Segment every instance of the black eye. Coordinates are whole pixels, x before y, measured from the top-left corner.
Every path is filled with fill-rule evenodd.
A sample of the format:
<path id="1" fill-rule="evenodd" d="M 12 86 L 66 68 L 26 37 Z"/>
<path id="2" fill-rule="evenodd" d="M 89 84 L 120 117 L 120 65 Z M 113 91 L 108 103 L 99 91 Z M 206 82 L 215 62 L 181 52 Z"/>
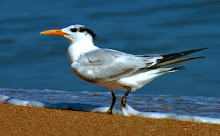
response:
<path id="1" fill-rule="evenodd" d="M 77 30 L 77 28 L 71 28 L 70 31 L 72 32 L 76 32 Z"/>

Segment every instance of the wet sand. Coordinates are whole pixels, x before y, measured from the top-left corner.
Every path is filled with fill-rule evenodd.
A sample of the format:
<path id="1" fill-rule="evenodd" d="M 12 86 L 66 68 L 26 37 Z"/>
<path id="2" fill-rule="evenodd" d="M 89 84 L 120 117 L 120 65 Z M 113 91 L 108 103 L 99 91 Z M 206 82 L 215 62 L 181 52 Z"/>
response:
<path id="1" fill-rule="evenodd" d="M 220 125 L 216 124 L 200 123 L 184 121 L 180 121 L 165 119 L 156 119 L 137 117 L 128 117 L 116 115 L 112 115 L 97 113 L 82 112 L 65 110 L 50 109 L 31 107 L 19 106 L 4 104 L 0 104 L 0 121 L 1 125 L 0 130 L 0 136 L 8 136 L 17 135 L 22 136 L 26 135 L 30 136 L 39 135 L 37 136 L 56 135 L 60 135 L 64 136 L 69 135 L 107 135 L 105 136 L 114 135 L 167 135 L 172 136 L 177 135 L 181 136 L 182 135 L 188 136 L 192 135 L 201 136 L 220 136 Z"/>

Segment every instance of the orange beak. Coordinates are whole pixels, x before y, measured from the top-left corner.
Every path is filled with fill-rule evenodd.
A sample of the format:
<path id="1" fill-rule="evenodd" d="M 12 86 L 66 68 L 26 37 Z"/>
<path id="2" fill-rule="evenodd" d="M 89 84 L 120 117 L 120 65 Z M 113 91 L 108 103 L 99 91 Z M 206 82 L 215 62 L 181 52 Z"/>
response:
<path id="1" fill-rule="evenodd" d="M 59 36 L 70 35 L 61 31 L 63 29 L 53 29 L 51 30 L 47 30 L 40 33 L 41 34 L 50 35 L 54 35 Z"/>

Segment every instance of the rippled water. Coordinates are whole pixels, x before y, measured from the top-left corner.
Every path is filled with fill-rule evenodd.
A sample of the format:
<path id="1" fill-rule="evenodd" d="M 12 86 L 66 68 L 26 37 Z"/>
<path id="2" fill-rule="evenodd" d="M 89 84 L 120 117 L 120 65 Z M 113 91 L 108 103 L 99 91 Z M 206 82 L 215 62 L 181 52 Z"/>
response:
<path id="1" fill-rule="evenodd" d="M 68 41 L 60 37 L 52 37 L 38 34 L 42 31 L 55 28 L 62 28 L 72 24 L 83 24 L 90 28 L 98 35 L 98 39 L 96 43 L 99 47 L 111 48 L 135 54 L 154 54 L 170 53 L 187 50 L 206 47 L 210 48 L 191 56 L 207 56 L 207 58 L 184 64 L 188 69 L 160 77 L 133 94 L 169 95 L 192 96 L 205 96 L 220 97 L 220 68 L 219 54 L 220 52 L 220 2 L 217 0 L 202 0 L 180 1 L 130 1 L 100 1 L 96 0 L 90 1 L 60 1 L 56 0 L 32 1 L 23 0 L 17 1 L 9 1 L 1 1 L 0 10 L 0 87 L 5 88 L 56 89 L 55 90 L 79 91 L 100 92 L 107 91 L 104 87 L 92 85 L 83 81 L 72 75 L 69 63 L 66 56 L 66 52 L 68 45 Z"/>
<path id="2" fill-rule="evenodd" d="M 158 95 L 142 95 L 132 94 L 127 97 L 127 103 L 135 109 L 144 112 L 170 113 L 180 115 L 185 115 L 198 116 L 205 117 L 220 118 L 220 99 L 216 97 L 206 97 L 198 96 L 194 97 L 190 96 L 180 96 Z M 78 103 L 95 105 L 106 106 L 110 106 L 111 102 L 111 92 L 89 92 L 85 91 L 79 92 L 74 92 L 55 90 L 50 90 L 22 89 L 17 90 L 13 89 L 0 89 L 1 95 L 5 95 L 16 98 L 21 99 L 30 100 L 34 100 L 52 103 L 52 104 L 65 103 Z M 122 93 L 116 93 L 116 97 L 117 99 L 115 107 L 117 109 L 121 109 L 120 100 L 123 95 Z"/>

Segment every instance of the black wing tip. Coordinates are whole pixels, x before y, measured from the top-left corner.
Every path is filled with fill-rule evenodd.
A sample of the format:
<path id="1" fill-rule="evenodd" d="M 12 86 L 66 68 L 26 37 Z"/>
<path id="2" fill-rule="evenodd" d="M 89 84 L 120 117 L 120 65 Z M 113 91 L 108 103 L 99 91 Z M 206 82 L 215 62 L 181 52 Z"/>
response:
<path id="1" fill-rule="evenodd" d="M 178 52 L 183 55 L 182 56 L 188 55 L 187 55 L 195 52 L 201 51 L 209 48 L 199 48 L 199 49 L 194 49 L 194 50 L 187 50 L 188 51 Z M 173 53 L 173 54 L 176 54 L 176 53 Z M 178 53 L 177 54 L 178 54 Z"/>
<path id="2" fill-rule="evenodd" d="M 208 49 L 206 46 L 205 48 L 201 48 L 204 50 L 204 49 Z"/>
<path id="3" fill-rule="evenodd" d="M 191 51 L 195 51 L 195 52 L 207 49 L 209 48 L 199 48 L 201 49 L 196 49 Z"/>
<path id="4" fill-rule="evenodd" d="M 209 48 L 201 48 L 197 49 L 191 50 L 180 52 L 181 56 L 180 57 L 193 53 L 207 49 Z"/>
<path id="5" fill-rule="evenodd" d="M 203 50 L 207 49 L 208 48 L 199 48 L 201 49 L 197 49 L 185 51 L 181 52 L 168 54 L 162 55 L 160 56 L 165 57 L 163 59 L 159 59 L 158 62 L 159 63 L 172 60 L 186 55 L 197 52 Z"/>
<path id="6" fill-rule="evenodd" d="M 197 57 L 198 59 L 202 58 L 206 58 L 206 56 L 200 56 L 202 57 Z"/>

